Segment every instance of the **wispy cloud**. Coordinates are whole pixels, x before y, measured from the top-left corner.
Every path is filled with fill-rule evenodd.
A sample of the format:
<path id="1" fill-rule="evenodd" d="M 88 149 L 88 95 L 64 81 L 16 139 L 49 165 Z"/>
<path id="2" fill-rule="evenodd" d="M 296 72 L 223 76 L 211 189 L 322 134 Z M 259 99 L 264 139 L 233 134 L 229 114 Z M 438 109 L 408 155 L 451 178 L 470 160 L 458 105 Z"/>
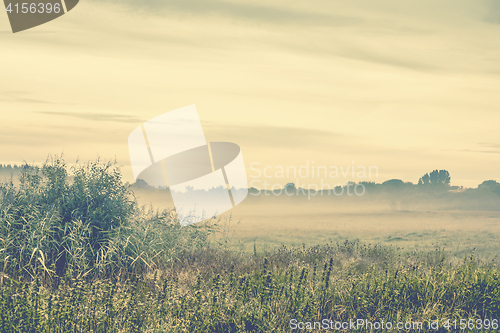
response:
<path id="1" fill-rule="evenodd" d="M 482 153 L 491 154 L 500 154 L 500 144 L 483 142 L 484 143 L 478 143 L 479 148 L 473 149 L 475 148 L 469 149 L 463 149 L 459 151 L 463 152 Z"/>
<path id="2" fill-rule="evenodd" d="M 45 111 L 38 111 L 37 113 L 41 114 L 57 116 L 62 116 L 71 117 L 88 120 L 95 121 L 107 121 L 111 122 L 132 123 L 138 123 L 136 122 L 142 123 L 143 121 L 139 118 L 127 115 L 115 114 L 94 113 L 72 112 L 67 112 Z"/>
<path id="3" fill-rule="evenodd" d="M 484 0 L 488 9 L 486 14 L 485 19 L 486 22 L 500 24 L 500 1 L 496 0 Z"/>
<path id="4" fill-rule="evenodd" d="M 316 130 L 304 128 L 281 127 L 275 126 L 262 126 L 258 125 L 254 126 L 219 126 L 207 125 L 205 128 L 208 136 L 223 133 L 232 139 L 232 141 L 251 146 L 275 148 L 312 148 L 316 144 L 334 143 L 345 135 L 328 131 Z"/>
<path id="5" fill-rule="evenodd" d="M 500 150 L 478 150 L 468 149 L 460 150 L 460 151 L 465 152 L 479 153 L 496 154 L 500 154 Z"/>
<path id="6" fill-rule="evenodd" d="M 388 53 L 374 52 L 373 50 L 365 49 L 358 48 L 339 52 L 333 52 L 337 55 L 346 58 L 359 60 L 368 62 L 372 62 L 392 66 L 399 67 L 421 71 L 426 71 L 438 69 L 438 67 L 429 63 L 425 63 L 424 61 L 412 59 L 411 57 L 404 57 Z"/>
<path id="7" fill-rule="evenodd" d="M 53 102 L 41 99 L 31 97 L 32 95 L 30 92 L 26 91 L 5 91 L 1 93 L 0 94 L 0 101 L 13 102 L 17 103 L 40 104 L 59 104 Z"/>
<path id="8" fill-rule="evenodd" d="M 331 15 L 317 12 L 296 10 L 289 8 L 280 8 L 254 3 L 247 3 L 232 1 L 208 0 L 148 0 L 144 1 L 126 0 L 99 0 L 98 3 L 112 3 L 131 8 L 135 11 L 144 12 L 151 14 L 163 14 L 167 11 L 171 15 L 202 15 L 207 17 L 217 15 L 242 20 L 240 19 L 278 24 L 302 24 L 325 25 L 331 26 L 340 25 L 347 25 L 355 23 L 360 19 L 351 16 Z"/>

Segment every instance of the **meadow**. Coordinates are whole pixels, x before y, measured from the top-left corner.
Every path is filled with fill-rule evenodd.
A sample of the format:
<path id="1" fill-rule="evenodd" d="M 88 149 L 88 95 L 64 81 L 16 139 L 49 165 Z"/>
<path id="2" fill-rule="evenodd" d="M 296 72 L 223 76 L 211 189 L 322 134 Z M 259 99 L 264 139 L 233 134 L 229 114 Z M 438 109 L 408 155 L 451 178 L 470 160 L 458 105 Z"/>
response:
<path id="1" fill-rule="evenodd" d="M 500 210 L 449 210 L 420 204 L 416 207 L 408 207 L 391 199 L 378 199 L 367 201 L 356 200 L 337 202 L 333 200 L 291 200 L 287 198 L 271 197 L 264 200 L 249 196 L 245 201 L 220 217 L 219 225 L 225 232 L 224 242 L 237 251 L 253 252 L 254 243 L 259 249 L 271 251 L 284 245 L 291 247 L 314 246 L 332 242 L 357 241 L 367 244 L 376 244 L 400 249 L 404 252 L 421 251 L 431 251 L 438 247 L 446 252 L 451 260 L 461 260 L 473 252 L 484 260 L 492 260 L 500 256 Z M 138 200 L 143 205 L 152 205 L 166 209 L 173 207 L 171 197 L 159 190 L 134 189 Z"/>
<path id="2" fill-rule="evenodd" d="M 498 217 L 497 212 L 403 211 L 380 205 L 362 208 L 343 205 L 342 209 L 313 202 L 301 205 L 275 204 L 267 206 L 249 199 L 225 216 L 192 226 L 181 228 L 166 200 L 154 208 L 141 207 L 141 203 L 154 202 L 155 193 L 134 190 L 122 182 L 121 175 L 113 163 L 92 162 L 69 169 L 61 159 L 50 160 L 41 168 L 24 168 L 18 185 L 8 182 L 0 186 L 0 332 L 258 332 L 383 331 L 376 323 L 402 324 L 401 332 L 452 331 L 474 331 L 497 332 L 500 315 L 500 273 L 498 256 Z M 362 325 L 341 328 L 350 321 L 364 320 Z M 439 325 L 438 331 L 428 327 L 432 322 Z"/>

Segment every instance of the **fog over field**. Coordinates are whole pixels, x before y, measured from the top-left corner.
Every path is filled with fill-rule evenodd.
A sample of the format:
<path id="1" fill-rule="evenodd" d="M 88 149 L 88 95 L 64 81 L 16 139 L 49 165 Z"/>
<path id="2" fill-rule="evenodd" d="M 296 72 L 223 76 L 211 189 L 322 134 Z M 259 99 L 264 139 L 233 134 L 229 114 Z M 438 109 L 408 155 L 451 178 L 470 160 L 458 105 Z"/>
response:
<path id="1" fill-rule="evenodd" d="M 255 243 L 258 248 L 271 250 L 284 244 L 294 246 L 322 244 L 328 242 L 340 242 L 346 240 L 358 240 L 365 243 L 389 245 L 410 251 L 415 250 L 431 250 L 437 247 L 449 252 L 457 259 L 463 259 L 463 254 L 473 251 L 484 259 L 493 259 L 500 251 L 500 197 L 495 193 L 496 189 L 487 188 L 483 185 L 476 189 L 467 189 L 436 191 L 421 189 L 414 185 L 406 185 L 406 188 L 376 187 L 368 187 L 363 195 L 348 195 L 346 190 L 341 196 L 319 192 L 311 194 L 306 190 L 297 195 L 295 191 L 287 191 L 296 195 L 285 195 L 283 191 L 267 191 L 251 190 L 247 199 L 230 211 L 216 218 L 230 230 L 232 247 L 251 251 Z M 168 191 L 133 187 L 139 203 L 160 208 L 172 209 L 174 205 Z"/>
<path id="2" fill-rule="evenodd" d="M 290 246 L 314 245 L 348 240 L 392 246 L 406 250 L 431 250 L 437 247 L 444 249 L 457 259 L 474 250 L 475 254 L 486 260 L 495 258 L 500 251 L 500 184 L 494 181 L 485 181 L 476 188 L 465 189 L 460 187 L 446 186 L 417 185 L 396 180 L 390 180 L 379 184 L 371 183 L 354 184 L 330 191 L 317 191 L 297 188 L 291 183 L 278 190 L 273 191 L 251 188 L 248 197 L 233 209 L 213 219 L 207 223 L 216 222 L 228 231 L 232 248 L 252 251 L 254 246 L 263 250 L 272 250 L 284 244 Z M 147 184 L 139 181 L 131 186 L 138 203 L 156 209 L 175 209 L 169 190 L 148 188 Z M 2 166 L 0 170 L 1 180 L 13 179 L 16 184 L 21 168 Z M 214 190 L 212 195 L 218 195 L 219 191 Z M 361 187 L 355 191 L 356 185 Z"/>

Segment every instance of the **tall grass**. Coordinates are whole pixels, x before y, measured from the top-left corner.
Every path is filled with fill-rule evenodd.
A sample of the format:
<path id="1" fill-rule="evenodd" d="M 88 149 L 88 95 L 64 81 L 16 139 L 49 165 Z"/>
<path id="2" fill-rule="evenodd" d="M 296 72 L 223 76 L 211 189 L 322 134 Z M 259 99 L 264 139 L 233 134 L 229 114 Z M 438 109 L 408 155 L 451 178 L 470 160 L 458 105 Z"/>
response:
<path id="1" fill-rule="evenodd" d="M 290 249 L 283 247 L 278 252 L 254 256 L 250 254 L 236 253 L 210 247 L 185 253 L 162 269 L 136 277 L 97 279 L 90 283 L 67 276 L 56 289 L 43 287 L 37 281 L 18 283 L 11 280 L 0 288 L 1 332 L 289 332 L 292 318 L 303 323 L 323 320 L 342 321 L 359 318 L 371 321 L 422 322 L 437 320 L 442 324 L 449 319 L 498 319 L 500 306 L 500 271 L 492 264 L 483 263 L 471 257 L 456 265 L 447 264 L 446 253 L 440 250 L 429 253 L 415 253 L 405 256 L 393 249 L 348 242 L 315 247 Z M 415 332 L 419 330 L 406 329 L 402 332 Z"/>
<path id="2" fill-rule="evenodd" d="M 161 261 L 172 257 L 172 251 L 179 250 L 183 247 L 198 247 L 204 242 L 209 226 L 202 227 L 180 228 L 173 211 L 155 211 L 151 208 L 139 207 L 128 184 L 124 184 L 116 163 L 95 161 L 69 168 L 61 157 L 49 158 L 41 167 L 24 165 L 17 186 L 13 180 L 0 185 L 0 268 L 5 276 L 39 278 L 46 281 L 69 274 L 80 277 L 138 272 L 154 267 Z"/>

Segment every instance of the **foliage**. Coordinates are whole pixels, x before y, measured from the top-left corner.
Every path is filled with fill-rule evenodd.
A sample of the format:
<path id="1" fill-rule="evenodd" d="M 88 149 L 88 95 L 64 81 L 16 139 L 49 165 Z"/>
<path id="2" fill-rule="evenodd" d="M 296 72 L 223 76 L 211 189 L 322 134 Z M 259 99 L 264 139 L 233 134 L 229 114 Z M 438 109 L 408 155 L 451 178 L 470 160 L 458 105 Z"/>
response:
<path id="1" fill-rule="evenodd" d="M 37 276 L 44 280 L 60 277 L 69 272 L 73 275 L 82 277 L 92 274 L 107 274 L 111 272 L 138 270 L 154 265 L 153 259 L 162 259 L 173 250 L 188 246 L 198 246 L 203 237 L 199 227 L 181 229 L 171 211 L 156 212 L 137 205 L 128 185 L 123 183 L 116 163 L 95 161 L 69 168 L 60 157 L 46 160 L 42 167 L 23 166 L 18 186 L 11 181 L 0 185 L 0 259 L 3 264 L 3 272 L 12 276 L 29 276 L 33 279 Z"/>
<path id="2" fill-rule="evenodd" d="M 134 212 L 134 202 L 130 200 L 131 194 L 127 188 L 121 181 L 121 176 L 114 163 L 91 162 L 85 165 L 72 168 L 70 175 L 66 165 L 61 158 L 48 159 L 41 167 L 24 166 L 20 175 L 20 184 L 16 187 L 12 181 L 0 186 L 0 233 L 2 238 L 0 255 L 4 263 L 4 270 L 30 274 L 34 276 L 42 272 L 49 275 L 56 273 L 61 276 L 67 268 L 74 270 L 87 271 L 103 264 L 107 257 L 110 244 Z"/>
<path id="3" fill-rule="evenodd" d="M 429 174 L 427 173 L 422 176 L 419 180 L 418 185 L 424 185 L 445 186 L 450 186 L 451 177 L 450 176 L 449 172 L 446 170 L 434 170 Z"/>
<path id="4" fill-rule="evenodd" d="M 471 257 L 456 265 L 446 263 L 446 254 L 442 250 L 406 255 L 394 249 L 346 242 L 309 248 L 281 249 L 274 253 L 266 253 L 256 256 L 207 247 L 202 250 L 194 250 L 182 253 L 164 269 L 150 272 L 139 277 L 109 278 L 86 281 L 67 276 L 56 289 L 41 286 L 38 280 L 27 282 L 6 281 L 0 288 L 0 325 L 2 332 L 254 332 L 289 331 L 291 318 L 301 322 L 323 320 L 344 321 L 355 318 L 398 322 L 458 319 L 497 318 L 500 305 L 500 272 L 496 266 L 482 263 Z"/>

